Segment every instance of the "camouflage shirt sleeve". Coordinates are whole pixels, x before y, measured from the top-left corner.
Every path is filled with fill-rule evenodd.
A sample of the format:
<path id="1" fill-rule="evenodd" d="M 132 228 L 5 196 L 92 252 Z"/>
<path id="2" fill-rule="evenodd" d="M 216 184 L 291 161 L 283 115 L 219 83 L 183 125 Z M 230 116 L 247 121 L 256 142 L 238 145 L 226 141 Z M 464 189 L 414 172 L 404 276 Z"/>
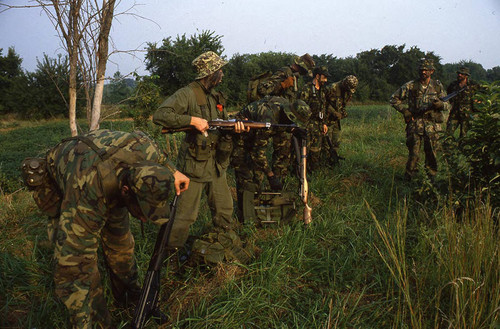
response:
<path id="1" fill-rule="evenodd" d="M 280 83 L 285 80 L 290 76 L 286 70 L 281 69 L 276 72 L 270 77 L 259 83 L 257 90 L 260 95 L 280 95 L 283 93 L 283 89 Z"/>
<path id="2" fill-rule="evenodd" d="M 398 112 L 402 113 L 409 108 L 403 104 L 408 100 L 409 91 L 411 88 L 412 81 L 406 83 L 402 86 L 394 93 L 391 96 L 389 102 Z"/>

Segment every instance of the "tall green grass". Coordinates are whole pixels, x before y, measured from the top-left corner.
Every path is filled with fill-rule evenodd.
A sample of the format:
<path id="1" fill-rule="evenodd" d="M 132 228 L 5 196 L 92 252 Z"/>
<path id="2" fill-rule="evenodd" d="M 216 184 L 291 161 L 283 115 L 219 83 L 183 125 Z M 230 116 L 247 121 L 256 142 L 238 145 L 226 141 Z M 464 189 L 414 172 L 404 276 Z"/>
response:
<path id="1" fill-rule="evenodd" d="M 306 229 L 299 220 L 285 225 L 272 225 L 261 228 L 245 225 L 240 231 L 261 250 L 250 264 L 223 264 L 213 267 L 184 267 L 180 273 L 172 273 L 172 260 L 167 261 L 163 278 L 161 308 L 170 318 L 166 328 L 492 328 L 499 325 L 500 314 L 499 233 L 492 219 L 493 211 L 488 204 L 471 204 L 464 219 L 459 221 L 448 198 L 429 188 L 422 174 L 411 185 L 402 179 L 407 154 L 403 120 L 388 106 L 357 106 L 349 109 L 349 117 L 343 121 L 340 154 L 347 158 L 336 168 L 323 167 L 309 176 L 313 223 Z M 45 221 L 34 205 L 27 191 L 20 190 L 14 193 L 0 193 L 0 278 L 0 327 L 39 328 L 66 328 L 68 324 L 64 308 L 54 297 L 51 276 L 51 248 L 46 244 Z M 138 221 L 133 221 L 132 229 L 136 239 L 136 255 L 142 279 L 145 274 L 158 229 L 147 222 L 142 236 Z M 125 327 L 130 320 L 131 314 L 113 307 L 110 299 L 109 304 L 118 327 Z M 193 227 L 193 233 L 200 233 L 210 222 L 209 208 L 204 205 L 200 213 L 200 222 Z M 284 186 L 294 192 L 298 187 L 296 179 L 289 179 Z M 445 172 L 440 172 L 439 179 L 446 183 Z M 151 320 L 146 328 L 157 328 Z M 31 135 L 24 133 L 23 138 L 28 139 Z"/>

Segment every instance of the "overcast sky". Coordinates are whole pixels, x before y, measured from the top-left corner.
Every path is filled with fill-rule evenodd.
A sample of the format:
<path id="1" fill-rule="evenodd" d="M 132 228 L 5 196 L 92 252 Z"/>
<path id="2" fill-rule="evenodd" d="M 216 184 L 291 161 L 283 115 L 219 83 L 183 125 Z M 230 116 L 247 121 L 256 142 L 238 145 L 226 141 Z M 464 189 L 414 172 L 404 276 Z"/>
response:
<path id="1" fill-rule="evenodd" d="M 135 56 L 112 54 L 106 75 L 111 76 L 118 70 L 125 75 L 135 70 L 140 74 L 146 74 L 143 51 L 147 42 L 160 42 L 164 38 L 185 34 L 189 36 L 209 29 L 221 36 L 225 50 L 223 54 L 230 59 L 234 53 L 256 53 L 269 51 L 317 54 L 331 54 L 340 58 L 353 56 L 362 51 L 381 48 L 386 45 L 397 45 L 416 46 L 423 51 L 433 51 L 442 58 L 442 63 L 453 63 L 463 60 L 470 60 L 482 64 L 485 70 L 500 65 L 500 0 L 312 0 L 308 1 L 287 0 L 137 0 L 131 12 L 146 19 L 130 15 L 121 15 L 114 19 L 111 34 L 115 49 L 120 51 L 139 49 Z M 8 47 L 13 46 L 23 60 L 23 69 L 30 71 L 35 71 L 37 58 L 42 58 L 44 53 L 52 57 L 64 52 L 53 26 L 41 9 L 9 9 L 0 14 L 0 47 L 5 55 Z M 134 0 L 122 0 L 114 13 L 123 12 L 133 4 Z M 0 4 L 34 4 L 28 0 L 0 0 Z"/>

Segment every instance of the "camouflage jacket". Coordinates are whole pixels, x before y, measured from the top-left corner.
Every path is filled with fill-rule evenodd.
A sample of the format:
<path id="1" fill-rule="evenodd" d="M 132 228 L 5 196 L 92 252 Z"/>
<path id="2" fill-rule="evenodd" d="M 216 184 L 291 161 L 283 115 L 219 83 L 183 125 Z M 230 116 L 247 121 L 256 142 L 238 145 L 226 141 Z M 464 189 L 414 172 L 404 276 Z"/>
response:
<path id="1" fill-rule="evenodd" d="M 239 119 L 246 119 L 259 122 L 269 122 L 272 124 L 280 123 L 280 110 L 281 112 L 283 102 L 287 102 L 285 98 L 266 96 L 260 100 L 250 103 L 237 113 L 235 117 Z M 269 129 L 253 129 L 242 137 L 245 139 L 251 139 L 253 142 L 251 150 L 246 150 L 244 151 L 249 152 L 255 169 L 268 173 L 272 170 L 271 169 L 267 159 L 266 153 L 269 142 L 273 135 L 274 134 L 287 133 L 284 131 Z M 273 150 L 276 152 L 279 150 Z"/>
<path id="2" fill-rule="evenodd" d="M 450 116 L 455 117 L 458 119 L 466 119 L 471 113 L 476 111 L 474 104 L 474 93 L 478 88 L 478 84 L 469 80 L 468 79 L 466 86 L 468 88 L 461 92 L 456 96 L 449 100 L 451 105 Z M 462 89 L 457 81 L 453 81 L 447 88 L 447 93 L 449 94 L 456 91 Z"/>
<path id="3" fill-rule="evenodd" d="M 403 113 L 407 110 L 412 113 L 412 120 L 421 121 L 429 123 L 440 123 L 444 121 L 443 112 L 449 110 L 450 106 L 448 102 L 444 102 L 444 107 L 442 111 L 437 111 L 431 108 L 432 102 L 447 95 L 440 81 L 438 80 L 431 79 L 427 87 L 423 86 L 418 80 L 409 81 L 399 88 L 390 98 L 390 103 L 398 112 Z M 402 104 L 408 103 L 407 108 Z"/>
<path id="4" fill-rule="evenodd" d="M 328 113 L 328 121 L 338 121 L 338 118 L 344 119 L 343 118 L 347 117 L 346 105 L 348 101 L 348 95 L 342 90 L 340 81 L 329 84 L 326 87 L 326 96 L 328 103 L 327 111 Z"/>
<path id="5" fill-rule="evenodd" d="M 279 96 L 287 99 L 291 103 L 297 98 L 296 94 L 298 90 L 297 80 L 297 76 L 293 72 L 289 66 L 287 66 L 282 68 L 277 71 L 270 77 L 259 83 L 258 88 L 257 86 L 259 95 L 264 95 Z M 294 86 L 290 87 L 286 89 L 283 89 L 281 82 L 285 81 L 288 77 L 293 77 L 294 81 Z"/>
<path id="6" fill-rule="evenodd" d="M 95 149 L 86 142 L 73 138 L 67 138 L 46 153 L 47 169 L 62 197 L 61 217 L 73 217 L 73 225 L 80 225 L 82 231 L 98 232 L 108 217 L 116 211 L 123 211 L 125 205 L 120 205 L 118 196 L 120 192 L 119 177 L 124 173 L 124 169 L 139 161 L 147 160 L 167 166 L 173 175 L 176 169 L 169 164 L 157 145 L 141 132 L 128 133 L 108 130 L 98 130 L 82 135 L 98 147 Z"/>
<path id="7" fill-rule="evenodd" d="M 225 100 L 222 94 L 214 90 L 207 90 L 197 80 L 187 86 L 180 89 L 164 101 L 153 115 L 153 123 L 169 128 L 189 127 L 192 116 L 202 118 L 208 121 L 216 119 L 227 119 L 228 117 L 225 107 Z M 217 130 L 208 130 L 208 138 L 195 129 L 187 132 L 183 143 L 180 149 L 177 165 L 180 171 L 195 181 L 202 182 L 209 182 L 227 168 L 232 146 L 231 136 L 224 136 Z"/>
<path id="8" fill-rule="evenodd" d="M 327 115 L 326 111 L 327 109 L 326 92 L 325 88 L 316 89 L 316 88 L 312 82 L 307 82 L 301 89 L 297 97 L 302 100 L 309 105 L 311 112 L 310 123 L 313 124 L 318 123 L 322 123 L 327 124 Z"/>

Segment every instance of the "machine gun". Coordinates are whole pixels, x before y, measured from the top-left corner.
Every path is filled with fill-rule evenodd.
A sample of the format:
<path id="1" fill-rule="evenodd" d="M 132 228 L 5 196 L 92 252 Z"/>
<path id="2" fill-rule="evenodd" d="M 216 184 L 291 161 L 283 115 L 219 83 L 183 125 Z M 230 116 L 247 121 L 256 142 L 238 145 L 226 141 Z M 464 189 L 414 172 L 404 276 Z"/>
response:
<path id="1" fill-rule="evenodd" d="M 159 319 L 158 322 L 163 324 L 166 320 L 163 315 L 158 309 L 158 302 L 161 284 L 160 283 L 162 265 L 166 255 L 171 232 L 175 217 L 178 195 L 175 195 L 170 207 L 170 217 L 168 222 L 160 227 L 155 244 L 154 250 L 152 255 L 141 291 L 140 299 L 135 311 L 132 323 L 132 328 L 137 329 L 142 328 L 149 318 L 154 317 Z"/>
<path id="2" fill-rule="evenodd" d="M 455 97 L 468 88 L 468 86 L 466 86 L 449 94 L 443 97 L 439 98 L 442 102 L 446 102 Z M 412 111 L 413 116 L 417 116 L 422 115 L 427 112 L 431 110 L 432 110 L 432 105 L 430 106 L 422 107 L 417 109 L 414 111 Z"/>

